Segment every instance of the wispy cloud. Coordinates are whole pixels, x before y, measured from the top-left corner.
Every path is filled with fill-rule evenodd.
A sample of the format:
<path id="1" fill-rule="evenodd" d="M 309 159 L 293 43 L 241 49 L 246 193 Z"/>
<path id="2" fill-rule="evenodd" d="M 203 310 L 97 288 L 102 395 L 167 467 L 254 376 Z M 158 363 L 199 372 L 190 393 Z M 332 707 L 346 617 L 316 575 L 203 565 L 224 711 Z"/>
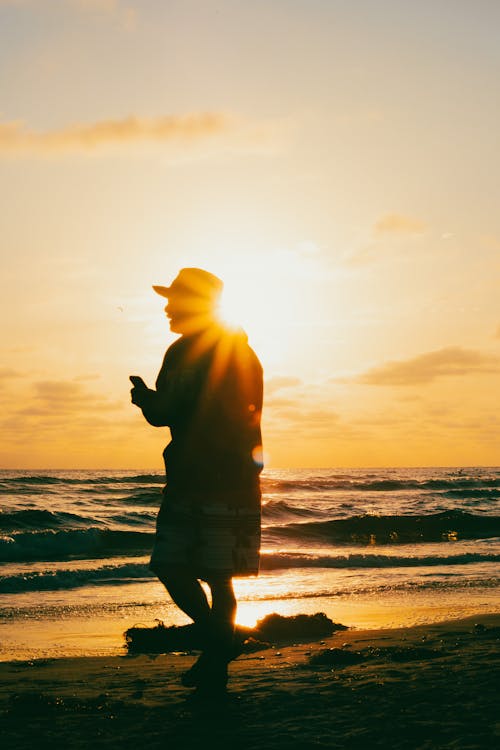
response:
<path id="1" fill-rule="evenodd" d="M 83 410 L 90 411 L 97 409 L 102 412 L 121 408 L 123 404 L 119 402 L 112 402 L 107 397 L 88 392 L 80 382 L 70 381 L 59 381 L 49 380 L 34 382 L 34 401 L 23 410 L 23 414 L 41 414 L 58 416 L 62 413 L 70 413 Z"/>
<path id="2" fill-rule="evenodd" d="M 371 369 L 352 380 L 358 383 L 372 385 L 394 385 L 401 386 L 425 384 L 446 376 L 463 376 L 471 374 L 483 374 L 500 372 L 500 358 L 482 353 L 478 351 L 456 347 L 448 347 L 422 354 L 408 360 L 392 361 Z"/>
<path id="3" fill-rule="evenodd" d="M 21 373 L 11 368 L 5 367 L 0 367 L 0 381 L 4 380 L 8 380 L 12 378 L 17 378 L 21 376 Z"/>
<path id="4" fill-rule="evenodd" d="M 86 11 L 114 12 L 119 9 L 126 6 L 121 0 L 0 0 L 0 6 L 30 6 L 38 9 L 56 6 L 63 6 L 70 7 Z"/>
<path id="5" fill-rule="evenodd" d="M 24 123 L 17 121 L 0 123 L 0 154 L 33 153 L 51 153 L 61 151 L 87 151 L 118 144 L 129 144 L 150 142 L 163 143 L 177 142 L 192 143 L 227 132 L 234 128 L 235 120 L 225 113 L 195 113 L 183 115 L 167 115 L 154 118 L 144 118 L 133 116 L 121 119 L 110 119 L 88 124 L 76 123 L 65 128 L 46 131 L 30 130 Z"/>
<path id="6" fill-rule="evenodd" d="M 374 225 L 374 233 L 378 236 L 383 235 L 420 234 L 424 232 L 426 228 L 425 223 L 418 219 L 410 216 L 393 213 L 388 213 L 381 217 Z"/>
<path id="7" fill-rule="evenodd" d="M 296 377 L 288 376 L 275 376 L 265 381 L 265 390 L 266 396 L 274 395 L 276 392 L 284 389 L 295 388 L 301 385 L 302 381 Z"/>
<path id="8" fill-rule="evenodd" d="M 37 381 L 30 386 L 30 392 L 22 394 L 22 398 L 16 397 L 17 404 L 10 409 L 10 425 L 17 423 L 20 428 L 41 418 L 46 422 L 56 421 L 68 417 L 72 419 L 88 418 L 89 416 L 117 410 L 123 408 L 123 403 L 111 400 L 106 396 L 88 390 L 76 379 L 72 381 L 52 380 Z M 22 402 L 22 407 L 18 407 Z"/>
<path id="9" fill-rule="evenodd" d="M 23 377 L 23 373 L 9 367 L 0 367 L 0 391 L 2 402 L 6 400 L 8 402 L 12 384 L 18 385 L 19 379 Z"/>
<path id="10" fill-rule="evenodd" d="M 2 405 L 0 420 L 0 452 L 4 465 L 17 465 L 19 461 L 49 462 L 53 465 L 62 465 L 73 456 L 88 454 L 87 461 L 92 462 L 97 450 L 105 449 L 111 456 L 121 433 L 127 434 L 125 440 L 130 440 L 129 398 L 125 390 L 119 400 L 95 388 L 91 388 L 79 381 L 80 377 L 72 379 L 43 379 L 32 381 L 25 377 L 22 382 L 19 377 L 11 383 L 7 378 L 3 381 L 5 388 L 0 390 L 0 401 Z M 30 448 L 26 454 L 26 445 Z"/>
<path id="11" fill-rule="evenodd" d="M 397 251 L 400 258 L 402 245 L 407 251 L 427 229 L 426 223 L 415 217 L 396 213 L 385 213 L 368 229 L 368 234 L 359 246 L 346 254 L 345 259 L 348 264 L 357 266 L 378 260 L 390 257 Z"/>
<path id="12" fill-rule="evenodd" d="M 120 0 L 62 0 L 64 3 L 77 11 L 102 15 L 107 16 L 117 21 L 121 27 L 127 31 L 131 31 L 135 28 L 137 21 L 137 9 L 128 5 Z"/>
<path id="13" fill-rule="evenodd" d="M 72 10 L 78 13 L 97 15 L 111 19 L 118 22 L 124 29 L 129 30 L 133 29 L 136 23 L 137 17 L 137 10 L 121 0 L 0 0 L 0 7 L 28 8 L 35 12 L 51 11 L 58 12 L 65 8 Z"/>
<path id="14" fill-rule="evenodd" d="M 62 0 L 62 4 L 86 11 L 115 12 L 125 5 L 119 0 Z"/>
<path id="15" fill-rule="evenodd" d="M 276 376 L 265 382 L 265 409 L 266 433 L 282 437 L 300 432 L 314 438 L 331 436 L 334 425 L 339 421 L 339 415 L 330 402 L 329 396 L 325 392 L 325 383 L 321 386 L 308 384 L 297 378 L 290 376 Z"/>

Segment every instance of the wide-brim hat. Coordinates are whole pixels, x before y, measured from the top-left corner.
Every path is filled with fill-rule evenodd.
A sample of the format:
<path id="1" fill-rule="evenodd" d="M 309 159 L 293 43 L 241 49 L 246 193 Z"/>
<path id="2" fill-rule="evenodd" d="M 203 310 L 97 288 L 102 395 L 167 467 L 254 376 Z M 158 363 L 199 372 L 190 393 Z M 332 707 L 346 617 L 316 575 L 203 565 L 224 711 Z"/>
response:
<path id="1" fill-rule="evenodd" d="M 174 295 L 180 295 L 200 298 L 212 301 L 216 300 L 222 291 L 223 287 L 223 281 L 213 274 L 203 269 L 197 268 L 182 268 L 169 287 L 156 285 L 153 286 L 154 291 L 163 297 L 168 298 Z"/>

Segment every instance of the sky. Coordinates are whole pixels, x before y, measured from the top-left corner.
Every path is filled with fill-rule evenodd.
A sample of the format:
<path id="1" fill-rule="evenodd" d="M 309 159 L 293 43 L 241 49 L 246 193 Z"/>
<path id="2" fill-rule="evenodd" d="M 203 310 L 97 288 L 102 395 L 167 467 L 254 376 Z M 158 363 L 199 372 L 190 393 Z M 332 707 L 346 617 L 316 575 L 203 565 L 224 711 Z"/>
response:
<path id="1" fill-rule="evenodd" d="M 0 468 L 162 468 L 161 455 L 169 430 L 151 428 L 130 403 L 128 374 L 139 374 L 152 386 L 166 348 L 174 339 L 152 284 L 168 285 L 181 267 L 199 265 L 224 279 L 227 313 L 244 326 L 265 370 L 264 449 L 268 467 L 472 466 L 500 464 L 500 95 L 500 4 L 495 0 L 121 0 L 0 0 L 0 240 L 1 246 Z"/>

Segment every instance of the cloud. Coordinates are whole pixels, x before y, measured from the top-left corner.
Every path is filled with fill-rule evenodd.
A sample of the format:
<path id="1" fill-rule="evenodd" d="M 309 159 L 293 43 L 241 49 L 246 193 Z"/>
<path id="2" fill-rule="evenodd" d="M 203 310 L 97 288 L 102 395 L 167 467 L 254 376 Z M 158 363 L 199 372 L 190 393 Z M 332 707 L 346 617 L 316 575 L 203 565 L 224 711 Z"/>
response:
<path id="1" fill-rule="evenodd" d="M 41 402 L 58 407 L 63 405 L 67 407 L 81 402 L 84 397 L 83 387 L 78 383 L 65 381 L 41 381 L 34 384 L 35 395 Z"/>
<path id="2" fill-rule="evenodd" d="M 301 380 L 295 377 L 289 376 L 276 376 L 265 381 L 265 390 L 266 396 L 270 396 L 283 389 L 290 388 L 294 388 L 301 385 Z"/>
<path id="3" fill-rule="evenodd" d="M 112 12 L 116 12 L 119 8 L 123 6 L 120 0 L 63 0 L 64 4 L 86 11 Z"/>
<path id="4" fill-rule="evenodd" d="M 420 234 L 425 231 L 426 225 L 420 220 L 412 217 L 394 213 L 390 213 L 383 216 L 378 220 L 374 226 L 374 233 L 377 235 L 388 235 L 386 234 L 397 235 Z"/>
<path id="5" fill-rule="evenodd" d="M 101 375 L 96 373 L 90 373 L 88 374 L 83 374 L 74 378 L 74 382 L 91 381 L 99 380 L 101 377 Z"/>
<path id="6" fill-rule="evenodd" d="M 462 376 L 472 374 L 483 374 L 500 372 L 500 358 L 483 354 L 477 351 L 458 347 L 448 347 L 422 354 L 407 360 L 393 361 L 371 369 L 354 379 L 354 382 L 371 385 L 417 385 L 431 382 L 438 378 L 446 376 Z"/>
<path id="7" fill-rule="evenodd" d="M 331 439 L 338 428 L 340 416 L 327 402 L 322 402 L 313 397 L 307 400 L 302 399 L 298 400 L 278 400 L 266 404 L 265 409 L 264 442 L 267 436 L 277 439 L 288 440 L 292 437 L 302 436 L 305 441 L 321 438 Z"/>
<path id="8" fill-rule="evenodd" d="M 223 113 L 210 112 L 181 115 L 168 115 L 151 118 L 143 118 L 132 116 L 126 118 L 105 120 L 89 124 L 75 123 L 65 128 L 46 131 L 36 131 L 28 129 L 21 121 L 0 122 L 0 154 L 37 153 L 50 153 L 62 151 L 89 151 L 115 144 L 130 144 L 150 142 L 161 143 L 179 142 L 192 143 L 227 132 L 234 127 L 234 119 Z"/>
<path id="9" fill-rule="evenodd" d="M 18 390 L 9 394 L 9 398 L 2 406 L 0 421 L 0 450 L 2 465 L 33 467 L 54 466 L 69 468 L 83 466 L 128 465 L 130 461 L 147 462 L 156 450 L 160 457 L 164 436 L 159 431 L 149 430 L 139 411 L 130 404 L 128 386 L 124 384 L 122 390 L 109 392 L 93 384 L 80 382 L 78 376 L 73 378 L 41 378 L 19 386 Z M 130 446 L 133 446 L 133 454 L 129 456 Z"/>
<path id="10" fill-rule="evenodd" d="M 17 371 L 11 368 L 5 367 L 0 367 L 0 381 L 2 380 L 6 380 L 12 378 L 16 378 L 21 376 L 21 374 Z"/>
<path id="11" fill-rule="evenodd" d="M 34 382 L 31 398 L 26 399 L 26 405 L 15 414 L 25 417 L 37 417 L 42 416 L 48 418 L 64 415 L 72 416 L 80 412 L 82 416 L 97 412 L 110 411 L 122 408 L 124 403 L 111 401 L 106 397 L 87 391 L 80 382 L 68 381 L 47 380 Z"/>
<path id="12" fill-rule="evenodd" d="M 0 367 L 0 391 L 6 392 L 10 390 L 9 387 L 12 381 L 17 383 L 18 379 L 23 377 L 23 374 L 16 370 L 12 368 L 8 367 Z"/>
<path id="13" fill-rule="evenodd" d="M 0 451 L 5 460 L 17 463 L 22 455 L 26 461 L 37 460 L 37 456 L 50 454 L 53 465 L 66 462 L 69 456 L 88 451 L 90 462 L 93 455 L 91 446 L 102 445 L 111 453 L 120 433 L 126 433 L 130 439 L 129 394 L 124 390 L 120 401 L 104 393 L 88 388 L 78 380 L 47 379 L 31 382 L 28 386 L 11 393 L 3 405 L 0 420 Z M 29 456 L 25 451 L 29 444 Z"/>
<path id="14" fill-rule="evenodd" d="M 37 8 L 45 8 L 56 5 L 66 6 L 79 9 L 84 11 L 95 10 L 103 12 L 114 12 L 121 7 L 123 7 L 121 0 L 0 0 L 0 6 L 29 6 Z"/>
<path id="15" fill-rule="evenodd" d="M 57 13 L 66 8 L 77 13 L 90 14 L 104 16 L 117 21 L 125 30 L 130 30 L 135 27 L 137 18 L 137 10 L 123 3 L 122 0 L 0 0 L 0 7 L 8 7 L 29 8 L 35 12 L 52 11 Z"/>
<path id="16" fill-rule="evenodd" d="M 298 378 L 290 376 L 276 376 L 266 381 L 265 386 L 265 403 L 264 407 L 265 427 L 265 434 L 285 439 L 291 435 L 302 434 L 308 438 L 326 438 L 331 437 L 334 426 L 339 421 L 339 416 L 332 404 L 327 385 L 307 384 Z"/>
<path id="17" fill-rule="evenodd" d="M 73 408 L 79 408 L 83 406 L 86 409 L 111 409 L 120 408 L 124 405 L 119 402 L 111 402 L 106 396 L 102 396 L 94 393 L 88 392 L 80 382 L 72 381 L 40 381 L 34 384 L 36 397 L 44 404 L 50 408 L 71 410 Z"/>
<path id="18" fill-rule="evenodd" d="M 119 0 L 64 0 L 66 4 L 78 11 L 103 15 L 116 19 L 121 27 L 127 31 L 131 31 L 136 27 L 137 19 L 137 10 L 129 6 L 125 5 Z"/>
<path id="19" fill-rule="evenodd" d="M 427 228 L 425 223 L 417 218 L 396 213 L 388 213 L 381 216 L 372 226 L 368 235 L 359 246 L 344 254 L 345 263 L 357 266 L 391 256 L 397 247 L 399 256 L 401 258 L 400 247 L 403 243 L 407 251 L 409 244 L 415 242 L 416 238 L 423 234 Z"/>

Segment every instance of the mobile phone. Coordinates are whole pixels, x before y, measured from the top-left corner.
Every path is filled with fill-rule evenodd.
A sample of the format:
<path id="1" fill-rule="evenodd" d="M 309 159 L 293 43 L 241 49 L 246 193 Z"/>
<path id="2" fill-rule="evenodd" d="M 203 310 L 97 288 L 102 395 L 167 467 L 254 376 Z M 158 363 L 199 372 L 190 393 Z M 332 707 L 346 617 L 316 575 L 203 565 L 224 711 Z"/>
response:
<path id="1" fill-rule="evenodd" d="M 143 379 L 139 376 L 135 375 L 132 375 L 128 377 L 132 383 L 135 387 L 143 388 L 147 388 L 146 384 Z"/>

